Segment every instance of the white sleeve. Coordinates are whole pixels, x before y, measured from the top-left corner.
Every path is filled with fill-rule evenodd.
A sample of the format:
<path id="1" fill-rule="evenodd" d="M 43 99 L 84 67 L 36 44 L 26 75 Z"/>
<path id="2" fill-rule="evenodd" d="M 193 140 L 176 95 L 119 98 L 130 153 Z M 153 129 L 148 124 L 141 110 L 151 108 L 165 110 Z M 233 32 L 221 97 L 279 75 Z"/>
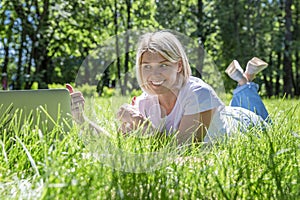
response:
<path id="1" fill-rule="evenodd" d="M 184 106 L 184 115 L 190 115 L 210 110 L 219 106 L 223 104 L 222 103 L 221 100 L 217 97 L 216 93 L 210 88 L 209 87 L 197 86 L 198 87 L 191 88 L 191 89 L 186 96 L 186 100 Z"/>
<path id="2" fill-rule="evenodd" d="M 136 97 L 135 102 L 134 108 L 135 106 L 143 116 L 146 117 L 146 99 L 145 101 L 146 94 L 144 93 L 143 92 L 140 96 Z"/>

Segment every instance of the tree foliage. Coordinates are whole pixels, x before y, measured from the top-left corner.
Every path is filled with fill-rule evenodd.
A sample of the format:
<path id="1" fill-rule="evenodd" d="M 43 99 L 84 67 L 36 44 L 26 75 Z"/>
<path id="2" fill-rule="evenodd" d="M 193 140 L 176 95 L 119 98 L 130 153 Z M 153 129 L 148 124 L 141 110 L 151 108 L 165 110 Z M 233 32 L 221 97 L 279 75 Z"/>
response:
<path id="1" fill-rule="evenodd" d="M 109 38 L 113 38 L 112 50 L 108 50 L 115 59 L 113 63 L 105 63 L 111 66 L 98 75 L 98 91 L 102 90 L 104 86 L 111 87 L 120 86 L 122 95 L 136 87 L 128 73 L 134 69 L 134 52 L 137 39 L 128 34 L 122 37 L 122 33 L 129 31 L 137 31 L 144 28 L 165 29 L 175 30 L 191 38 L 211 56 L 224 77 L 226 89 L 231 90 L 235 84 L 223 72 L 233 59 L 239 60 L 242 66 L 246 66 L 248 60 L 255 56 L 259 57 L 269 63 L 269 67 L 258 76 L 257 80 L 262 86 L 262 93 L 268 96 L 281 96 L 285 94 L 292 97 L 300 95 L 300 74 L 299 70 L 300 60 L 300 41 L 299 16 L 300 2 L 290 0 L 258 0 L 216 0 L 212 1 L 202 0 L 175 0 L 171 1 L 159 0 L 144 1 L 122 0 L 83 0 L 79 1 L 63 0 L 1 0 L 0 8 L 0 72 L 8 78 L 10 84 L 16 89 L 30 89 L 34 82 L 38 82 L 39 88 L 46 88 L 48 84 L 57 83 L 74 82 L 80 67 L 84 62 L 89 66 L 85 72 L 85 82 L 89 82 L 98 65 L 89 65 L 95 61 L 90 55 Z M 195 76 L 201 76 L 203 67 L 203 58 L 204 52 L 199 52 L 199 63 L 193 69 Z"/>

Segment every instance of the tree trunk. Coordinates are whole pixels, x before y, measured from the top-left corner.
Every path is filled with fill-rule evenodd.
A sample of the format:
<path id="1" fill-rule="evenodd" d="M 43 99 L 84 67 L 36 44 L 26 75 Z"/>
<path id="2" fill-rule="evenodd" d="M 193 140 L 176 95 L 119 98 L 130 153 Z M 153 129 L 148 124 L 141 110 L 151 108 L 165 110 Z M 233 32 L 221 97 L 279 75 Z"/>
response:
<path id="1" fill-rule="evenodd" d="M 129 41 L 130 37 L 128 32 L 126 34 L 125 43 L 125 56 L 124 71 L 125 75 L 124 78 L 123 89 L 122 94 L 126 95 L 128 79 L 129 63 L 129 50 L 130 46 Z M 126 0 L 127 12 L 127 31 L 128 31 L 131 29 L 131 0 Z"/>
<path id="2" fill-rule="evenodd" d="M 26 35 L 25 31 L 27 31 L 23 28 L 21 32 L 21 36 L 20 47 L 18 51 L 18 59 L 17 70 L 16 85 L 15 89 L 19 90 L 20 88 L 21 90 L 22 84 L 22 78 L 23 80 L 22 73 L 23 64 L 22 62 L 23 56 L 24 44 L 26 39 Z M 24 22 L 24 20 L 22 24 L 23 26 L 24 27 L 25 27 Z"/>
<path id="3" fill-rule="evenodd" d="M 102 95 L 104 86 L 110 86 L 108 87 L 112 86 L 110 84 L 109 72 L 110 74 L 109 69 L 109 67 L 105 68 L 107 69 L 104 69 L 104 71 L 100 81 L 98 82 L 97 87 L 97 91 L 100 97 Z M 105 66 L 107 66 L 110 64 L 107 60 L 104 65 Z"/>
<path id="4" fill-rule="evenodd" d="M 241 54 L 240 53 L 241 48 L 242 50 L 241 45 L 240 32 L 239 28 L 240 24 L 239 26 L 240 11 L 238 6 L 238 2 L 240 1 L 234 1 L 233 5 L 234 19 L 236 21 L 232 22 L 234 23 L 234 34 L 236 45 L 236 47 L 237 55 Z"/>
<path id="5" fill-rule="evenodd" d="M 281 73 L 280 75 L 281 69 L 280 70 L 281 66 L 280 68 L 281 64 L 281 53 L 279 52 L 277 52 L 277 64 L 276 68 L 275 68 L 277 72 L 276 75 L 275 90 L 275 95 L 278 96 L 280 95 L 280 83 Z"/>
<path id="6" fill-rule="evenodd" d="M 300 96 L 300 61 L 299 49 L 300 48 L 296 47 L 295 54 L 295 73 L 294 71 L 295 77 L 295 86 L 294 84 L 295 92 L 295 96 Z M 294 34 L 296 38 L 294 38 L 294 40 L 299 41 L 300 37 L 299 18 L 300 14 L 299 12 L 300 6 L 299 1 L 296 1 L 295 7 L 296 7 L 295 11 L 296 17 L 294 23 Z"/>
<path id="7" fill-rule="evenodd" d="M 4 55 L 5 53 L 4 62 L 2 68 L 2 73 L 7 73 L 7 71 L 9 60 L 9 45 L 11 42 L 12 36 L 13 32 L 12 34 L 12 29 L 14 22 L 12 18 L 10 17 L 9 19 L 10 23 L 7 34 L 7 41 L 5 45 L 4 39 L 2 42 L 4 46 Z"/>
<path id="8" fill-rule="evenodd" d="M 292 0 L 286 0 L 285 3 L 285 37 L 284 44 L 285 48 L 284 52 L 283 65 L 284 75 L 283 79 L 284 83 L 283 92 L 288 96 L 293 96 L 292 90 L 293 86 L 292 64 L 292 55 L 290 47 L 291 47 L 292 41 L 292 34 L 291 30 L 292 24 L 292 17 L 291 10 Z"/>
<path id="9" fill-rule="evenodd" d="M 4 62 L 2 68 L 2 77 L 1 75 L 2 88 L 3 90 L 7 90 L 8 86 L 7 88 L 8 82 L 8 77 L 7 70 L 9 58 L 9 38 L 6 46 L 3 41 L 4 47 L 4 51 L 5 55 Z"/>
<path id="10" fill-rule="evenodd" d="M 201 44 L 201 42 L 204 46 L 205 39 L 202 33 L 203 29 L 202 22 L 203 24 L 203 4 L 202 0 L 198 0 L 197 5 L 198 16 L 197 25 L 198 40 L 198 45 L 199 45 L 198 49 L 199 63 L 197 62 L 195 62 L 199 64 L 196 67 L 196 71 L 195 76 L 201 78 L 202 78 L 202 74 L 204 59 L 204 48 Z"/>
<path id="11" fill-rule="evenodd" d="M 114 28 L 115 36 L 115 45 L 116 55 L 117 63 L 116 61 L 117 69 L 117 75 L 119 86 L 121 90 L 121 94 L 124 95 L 123 86 L 122 88 L 121 71 L 120 57 L 119 48 L 119 44 L 118 27 L 118 13 L 117 4 L 118 6 L 117 0 L 115 0 L 114 3 L 114 20 L 115 30 Z"/>
<path id="12" fill-rule="evenodd" d="M 272 77 L 272 73 L 267 74 L 269 75 L 268 78 L 265 72 L 264 75 L 263 73 L 264 81 L 266 88 L 267 96 L 269 97 L 273 96 L 273 88 Z M 272 51 L 269 56 L 269 65 L 272 66 L 273 66 L 272 53 Z"/>
<path id="13" fill-rule="evenodd" d="M 300 74 L 299 70 L 300 60 L 299 52 L 300 51 L 296 50 L 295 55 L 295 66 L 296 68 L 295 75 L 296 73 L 295 78 L 295 96 L 300 96 L 300 76 L 299 72 Z"/>
<path id="14" fill-rule="evenodd" d="M 32 85 L 33 81 L 32 83 L 31 76 L 31 67 L 32 63 L 31 65 L 32 61 L 33 51 L 32 49 L 31 51 L 27 53 L 28 60 L 27 61 L 26 77 L 25 84 L 25 89 L 30 89 Z M 31 42 L 34 44 L 35 42 L 36 41 Z M 32 45 L 32 48 L 34 48 L 34 45 Z"/>

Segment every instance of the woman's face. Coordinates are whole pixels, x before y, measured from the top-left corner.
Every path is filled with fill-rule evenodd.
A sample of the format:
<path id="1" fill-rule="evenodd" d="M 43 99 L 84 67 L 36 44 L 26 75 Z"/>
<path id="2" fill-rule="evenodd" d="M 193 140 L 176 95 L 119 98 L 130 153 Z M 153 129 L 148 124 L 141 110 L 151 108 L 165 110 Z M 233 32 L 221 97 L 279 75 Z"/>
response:
<path id="1" fill-rule="evenodd" d="M 182 69 L 180 62 L 174 63 L 171 62 L 166 59 L 159 54 L 160 53 L 145 52 L 142 56 L 141 69 L 141 73 L 143 84 L 153 92 L 153 93 L 158 94 L 165 94 L 163 93 L 169 92 L 175 88 L 177 81 L 177 76 L 179 76 Z"/>

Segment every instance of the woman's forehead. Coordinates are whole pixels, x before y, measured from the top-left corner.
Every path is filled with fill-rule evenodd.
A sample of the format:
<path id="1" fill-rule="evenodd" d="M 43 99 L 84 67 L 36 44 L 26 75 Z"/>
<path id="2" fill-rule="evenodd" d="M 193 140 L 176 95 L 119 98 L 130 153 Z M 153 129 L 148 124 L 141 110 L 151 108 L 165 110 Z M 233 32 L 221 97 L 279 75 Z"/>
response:
<path id="1" fill-rule="evenodd" d="M 141 58 L 142 63 L 158 63 L 166 61 L 168 61 L 167 59 L 163 57 L 160 53 L 156 52 L 151 52 L 147 51 L 143 53 L 142 56 L 142 60 Z"/>

